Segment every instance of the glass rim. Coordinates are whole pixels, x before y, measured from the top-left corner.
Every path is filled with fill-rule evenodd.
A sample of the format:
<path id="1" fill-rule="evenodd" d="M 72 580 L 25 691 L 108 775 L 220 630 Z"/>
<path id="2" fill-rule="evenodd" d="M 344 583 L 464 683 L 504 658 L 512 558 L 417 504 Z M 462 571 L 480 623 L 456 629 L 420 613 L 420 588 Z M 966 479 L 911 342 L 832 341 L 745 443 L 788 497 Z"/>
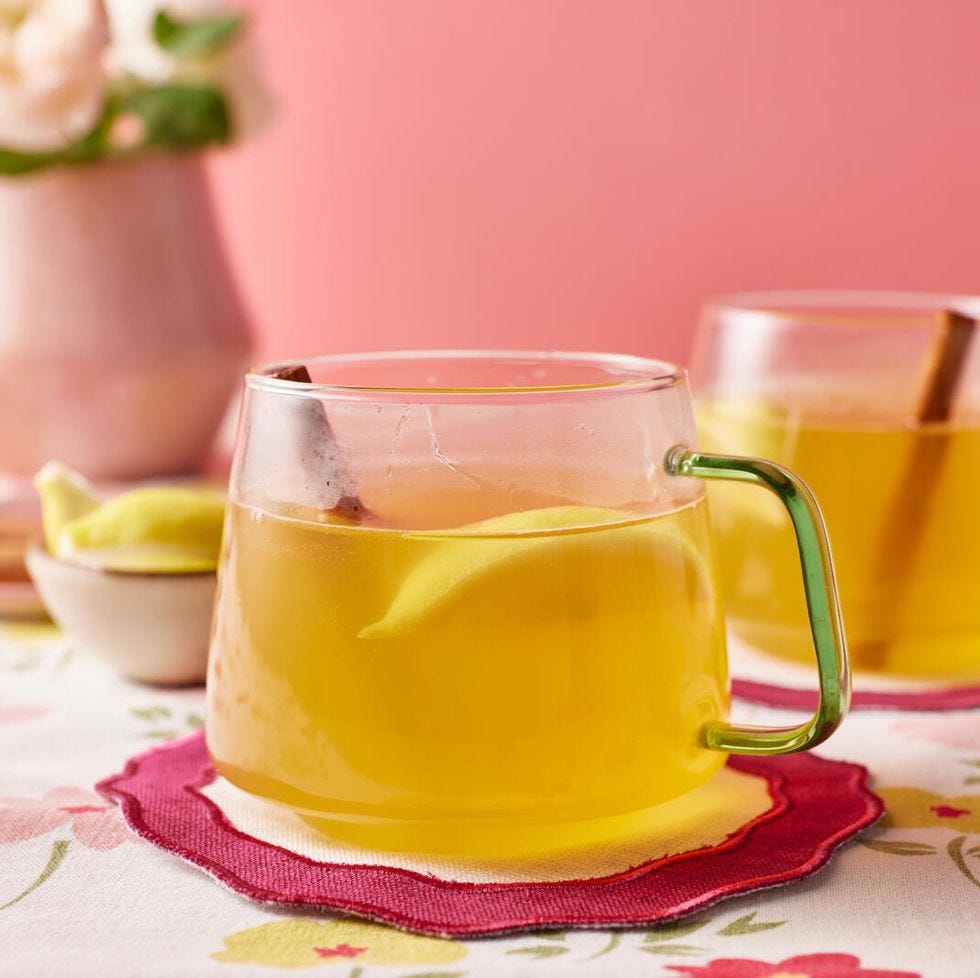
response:
<path id="1" fill-rule="evenodd" d="M 317 396 L 330 395 L 352 399 L 427 397 L 464 400 L 483 397 L 559 396 L 564 397 L 663 390 L 675 387 L 686 380 L 687 370 L 671 362 L 630 354 L 566 351 L 468 349 L 436 349 L 377 351 L 319 355 L 278 360 L 250 367 L 244 376 L 248 389 L 298 396 Z M 290 368 L 320 364 L 377 364 L 418 361 L 423 360 L 513 361 L 545 364 L 562 363 L 594 367 L 608 374 L 608 379 L 597 383 L 561 385 L 464 386 L 425 385 L 421 386 L 359 385 L 293 381 L 275 377 L 274 373 Z"/>
<path id="2" fill-rule="evenodd" d="M 851 326 L 860 328 L 921 326 L 924 315 L 937 315 L 944 310 L 959 312 L 975 319 L 980 319 L 980 296 L 965 294 L 912 291 L 817 289 L 736 292 L 709 298 L 704 303 L 704 312 L 722 315 L 746 324 L 795 325 L 836 328 Z"/>

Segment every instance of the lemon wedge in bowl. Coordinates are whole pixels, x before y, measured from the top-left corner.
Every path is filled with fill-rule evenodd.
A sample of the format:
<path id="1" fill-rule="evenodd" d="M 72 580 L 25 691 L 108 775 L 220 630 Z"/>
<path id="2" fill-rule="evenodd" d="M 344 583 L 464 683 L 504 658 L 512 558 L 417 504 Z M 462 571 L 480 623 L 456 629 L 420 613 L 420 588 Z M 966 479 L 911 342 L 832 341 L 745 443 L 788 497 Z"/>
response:
<path id="1" fill-rule="evenodd" d="M 652 547 L 665 559 L 678 558 L 679 564 L 694 568 L 694 575 L 704 589 L 712 586 L 703 556 L 688 535 L 667 521 L 636 518 L 615 509 L 571 505 L 521 511 L 498 516 L 449 531 L 420 531 L 412 537 L 432 540 L 432 549 L 409 570 L 382 617 L 361 629 L 357 636 L 362 639 L 386 639 L 405 635 L 441 614 L 467 589 L 486 586 L 498 575 L 508 575 L 529 594 L 537 590 L 542 576 L 554 572 L 552 561 L 561 554 L 570 557 L 569 546 L 581 551 L 576 558 L 590 563 L 596 573 L 615 570 L 622 556 Z"/>
<path id="2" fill-rule="evenodd" d="M 215 570 L 218 559 L 224 515 L 224 500 L 219 494 L 206 490 L 172 487 L 146 487 L 129 491 L 108 500 L 86 514 L 66 522 L 58 532 L 55 554 L 59 558 L 117 572 L 144 573 L 197 573 Z"/>
<path id="3" fill-rule="evenodd" d="M 59 463 L 48 463 L 34 480 L 42 505 L 45 546 L 32 546 L 25 555 L 28 569 L 51 616 L 81 651 L 105 660 L 125 676 L 145 682 L 168 684 L 197 683 L 204 679 L 224 512 L 224 496 L 213 490 L 183 486 L 156 486 L 136 488 L 105 500 L 83 477 Z"/>
<path id="4" fill-rule="evenodd" d="M 59 461 L 50 461 L 39 470 L 33 481 L 42 506 L 42 523 L 45 545 L 50 553 L 56 553 L 60 532 L 67 523 L 98 508 L 102 502 L 102 497 L 91 483 L 81 475 Z"/>

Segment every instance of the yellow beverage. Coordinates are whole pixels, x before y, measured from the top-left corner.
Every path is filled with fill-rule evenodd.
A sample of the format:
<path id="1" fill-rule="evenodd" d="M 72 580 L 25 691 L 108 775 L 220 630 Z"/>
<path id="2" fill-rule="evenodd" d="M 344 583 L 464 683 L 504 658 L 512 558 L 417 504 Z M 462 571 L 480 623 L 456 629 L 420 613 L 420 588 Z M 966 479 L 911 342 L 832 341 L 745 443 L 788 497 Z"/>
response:
<path id="1" fill-rule="evenodd" d="M 980 675 L 980 509 L 976 497 L 980 472 L 980 428 L 976 422 L 913 428 L 874 404 L 844 403 L 828 397 L 808 408 L 797 395 L 793 409 L 772 400 L 724 399 L 701 401 L 697 412 L 705 449 L 762 456 L 789 466 L 810 485 L 826 518 L 836 570 L 851 663 L 857 668 L 920 676 Z M 733 630 L 750 643 L 773 654 L 810 661 L 813 655 L 800 581 L 799 561 L 789 521 L 778 501 L 747 487 L 714 484 L 709 490 L 720 578 Z"/>
<path id="2" fill-rule="evenodd" d="M 233 505 L 229 517 L 209 681 L 208 745 L 218 771 L 242 788 L 292 806 L 322 828 L 376 846 L 495 853 L 589 841 L 613 830 L 615 819 L 679 796 L 710 778 L 726 758 L 698 745 L 701 725 L 725 714 L 727 691 L 723 627 L 709 562 L 704 500 L 661 516 L 636 516 L 594 507 L 562 506 L 525 510 L 448 530 L 401 530 L 395 527 L 334 525 L 303 519 L 303 514 Z"/>

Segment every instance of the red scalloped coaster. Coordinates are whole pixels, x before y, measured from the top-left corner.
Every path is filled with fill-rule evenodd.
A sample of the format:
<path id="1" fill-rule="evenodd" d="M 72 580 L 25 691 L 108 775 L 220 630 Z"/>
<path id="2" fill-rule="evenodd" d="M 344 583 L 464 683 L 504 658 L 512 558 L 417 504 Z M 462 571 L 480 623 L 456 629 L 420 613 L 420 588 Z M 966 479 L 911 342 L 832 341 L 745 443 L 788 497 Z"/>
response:
<path id="1" fill-rule="evenodd" d="M 597 927 L 648 924 L 692 913 L 725 898 L 801 879 L 821 868 L 840 845 L 881 816 L 883 803 L 867 788 L 865 767 L 806 754 L 772 758 L 732 757 L 728 764 L 733 771 L 764 780 L 770 805 L 715 845 L 692 848 L 593 878 L 510 882 L 463 882 L 391 865 L 319 861 L 243 832 L 205 791 L 217 779 L 207 754 L 202 731 L 132 758 L 122 773 L 103 779 L 96 787 L 105 797 L 118 801 L 128 824 L 137 834 L 199 866 L 233 890 L 260 902 L 305 906 L 363 916 L 417 932 L 443 936 L 484 935 L 547 927 Z"/>

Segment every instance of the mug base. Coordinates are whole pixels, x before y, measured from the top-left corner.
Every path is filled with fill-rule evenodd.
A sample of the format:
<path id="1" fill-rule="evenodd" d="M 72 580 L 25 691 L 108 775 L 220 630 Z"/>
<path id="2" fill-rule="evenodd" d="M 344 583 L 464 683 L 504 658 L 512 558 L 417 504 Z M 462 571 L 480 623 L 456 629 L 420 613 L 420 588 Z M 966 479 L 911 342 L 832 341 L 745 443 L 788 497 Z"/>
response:
<path id="1" fill-rule="evenodd" d="M 296 811 L 303 822 L 330 839 L 377 851 L 474 858 L 486 860 L 556 855 L 618 842 L 626 839 L 677 835 L 687 824 L 694 825 L 701 815 L 691 803 L 689 798 L 703 783 L 683 795 L 649 807 L 603 817 L 557 823 L 542 822 L 509 824 L 481 819 L 454 821 L 425 821 L 327 815 Z M 705 783 L 713 778 L 713 774 L 705 778 Z"/>

